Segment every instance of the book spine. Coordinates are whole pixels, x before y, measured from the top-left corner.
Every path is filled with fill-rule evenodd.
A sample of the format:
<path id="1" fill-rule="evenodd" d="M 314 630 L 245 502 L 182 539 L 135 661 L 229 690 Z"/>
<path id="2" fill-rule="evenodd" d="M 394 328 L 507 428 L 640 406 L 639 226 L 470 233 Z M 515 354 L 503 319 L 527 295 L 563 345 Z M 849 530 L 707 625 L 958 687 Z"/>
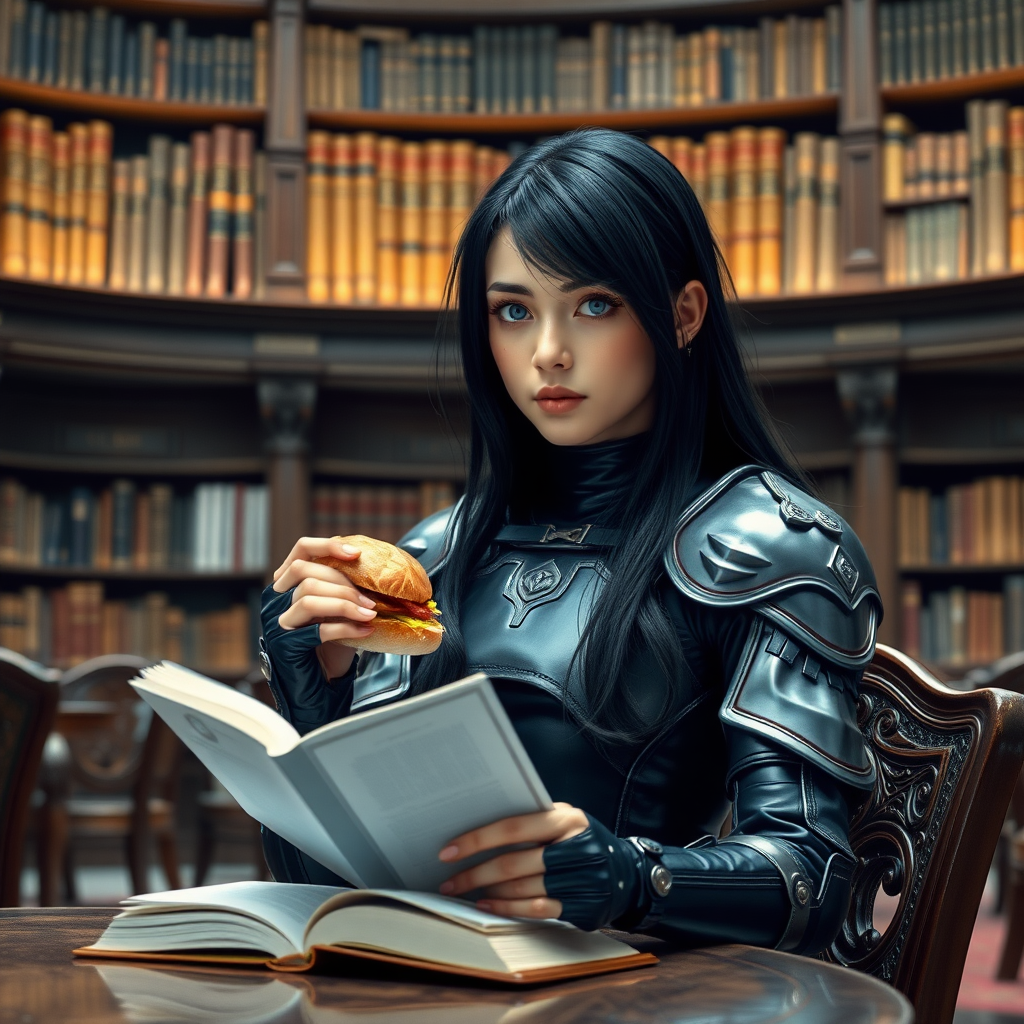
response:
<path id="1" fill-rule="evenodd" d="M 42 66 L 42 54 L 43 32 L 45 20 L 45 5 L 41 2 L 30 2 L 28 6 L 27 19 L 25 65 L 25 79 L 30 82 L 39 82 L 41 78 Z"/>
<path id="2" fill-rule="evenodd" d="M 136 97 L 139 93 L 139 36 L 137 31 L 126 32 L 124 46 L 124 60 L 122 80 L 122 94 L 126 97 Z"/>
<path id="3" fill-rule="evenodd" d="M 985 213 L 986 155 L 985 106 L 983 100 L 972 100 L 967 103 L 966 110 L 969 151 L 970 183 L 970 254 L 971 276 L 981 276 L 985 269 Z"/>
<path id="4" fill-rule="evenodd" d="M 113 128 L 108 122 L 93 120 L 88 124 L 89 162 L 89 180 L 86 222 L 86 284 L 101 285 L 105 282 L 107 274 L 107 251 L 110 191 L 110 170 Z"/>
<path id="5" fill-rule="evenodd" d="M 184 288 L 187 295 L 198 296 L 203 293 L 205 276 L 205 252 L 207 241 L 207 207 L 210 165 L 210 135 L 206 132 L 194 132 L 190 140 L 191 166 L 191 184 L 189 193 L 186 271 Z"/>
<path id="6" fill-rule="evenodd" d="M 52 138 L 53 166 L 53 213 L 51 279 L 54 283 L 66 283 L 68 272 L 68 240 L 70 221 L 70 136 L 65 132 L 54 132 Z"/>
<path id="7" fill-rule="evenodd" d="M 27 10 L 26 0 L 8 0 L 6 24 L 6 37 L 3 41 L 5 45 L 2 55 L 3 61 L 0 67 L 11 78 L 23 78 L 24 70 L 25 42 Z"/>
<path id="8" fill-rule="evenodd" d="M 328 214 L 328 157 L 330 145 L 330 137 L 327 132 L 312 131 L 307 134 L 307 297 L 313 302 L 326 302 L 330 297 L 330 222 Z"/>
<path id="9" fill-rule="evenodd" d="M 377 137 L 374 133 L 362 132 L 355 136 L 355 302 L 362 304 L 371 304 L 377 299 Z"/>
<path id="10" fill-rule="evenodd" d="M 187 25 L 183 18 L 173 18 L 169 24 L 168 59 L 168 77 L 167 98 L 173 101 L 183 101 L 185 97 L 185 77 L 187 34 Z"/>
<path id="11" fill-rule="evenodd" d="M 1012 63 L 1016 66 L 1024 64 L 1024 0 L 1011 0 L 1010 16 L 1011 20 L 1012 48 Z"/>
<path id="12" fill-rule="evenodd" d="M 241 129 L 235 134 L 233 248 L 233 273 L 232 294 L 237 298 L 250 298 L 253 288 L 253 163 L 255 140 L 254 133 L 247 129 Z M 329 221 L 325 213 L 325 225 Z"/>
<path id="13" fill-rule="evenodd" d="M 729 265 L 737 295 L 744 296 L 756 292 L 757 269 L 757 194 L 756 190 L 757 170 L 757 137 L 755 128 L 739 127 L 732 130 L 730 144 L 732 158 L 729 221 Z"/>
<path id="14" fill-rule="evenodd" d="M 1024 107 L 1009 108 L 1007 116 L 1007 130 L 1009 163 L 1009 268 L 1015 271 L 1024 270 Z"/>
<path id="15" fill-rule="evenodd" d="M 229 125 L 214 125 L 212 132 L 212 171 L 208 203 L 208 228 L 206 270 L 206 296 L 221 298 L 225 296 L 227 288 L 230 225 L 232 202 L 232 154 L 234 146 L 234 128 Z"/>
<path id="16" fill-rule="evenodd" d="M 910 126 L 905 117 L 900 114 L 886 114 L 883 119 L 883 202 L 901 201 L 904 197 L 905 145 Z"/>
<path id="17" fill-rule="evenodd" d="M 437 307 L 441 302 L 451 254 L 451 238 L 448 220 L 448 185 L 450 170 L 449 144 L 438 139 L 426 142 L 424 157 L 423 232 L 424 272 L 423 303 Z"/>
<path id="18" fill-rule="evenodd" d="M 253 296 L 258 300 L 265 298 L 266 265 L 265 261 L 266 245 L 266 153 L 256 152 L 254 156 L 254 224 L 253 228 L 254 270 L 254 279 Z"/>
<path id="19" fill-rule="evenodd" d="M 538 110 L 542 113 L 549 113 L 555 110 L 555 64 L 558 35 L 557 26 L 550 24 L 544 24 L 539 27 L 538 96 Z"/>
<path id="20" fill-rule="evenodd" d="M 130 194 L 131 180 L 130 161 L 125 159 L 113 160 L 112 169 L 112 199 L 110 264 L 108 278 L 108 287 L 113 290 L 120 291 L 126 290 L 128 281 L 129 248 Z"/>
<path id="21" fill-rule="evenodd" d="M 995 64 L 997 69 L 1005 69 L 1011 66 L 1012 61 L 1011 50 L 1012 45 L 1011 24 L 1008 0 L 995 0 L 994 18 L 995 22 Z"/>
<path id="22" fill-rule="evenodd" d="M 200 84 L 200 40 L 192 35 L 186 38 L 185 49 L 184 80 L 184 94 L 183 98 L 186 102 L 195 103 L 199 102 Z"/>
<path id="23" fill-rule="evenodd" d="M 120 95 L 122 90 L 125 22 L 123 15 L 112 15 L 109 19 L 107 44 L 105 86 L 105 91 L 111 95 Z"/>
<path id="24" fill-rule="evenodd" d="M 4 273 L 14 276 L 23 276 L 27 270 L 27 226 L 26 222 L 28 162 L 28 115 L 23 111 L 9 107 L 0 116 L 0 143 L 3 153 L 2 268 Z"/>
<path id="25" fill-rule="evenodd" d="M 360 105 L 362 109 L 380 109 L 380 43 L 376 40 L 362 40 L 361 58 Z M 436 99 L 436 92 L 421 92 L 421 99 L 425 103 L 427 98 Z M 431 77 L 426 83 L 421 76 L 421 89 L 433 79 Z M 433 106 L 428 107 L 424 106 L 420 108 L 434 110 Z"/>
<path id="26" fill-rule="evenodd" d="M 460 236 L 472 212 L 474 199 L 473 172 L 475 159 L 474 144 L 464 140 L 455 140 L 450 145 L 448 204 L 448 252 L 453 253 Z"/>
<path id="27" fill-rule="evenodd" d="M 979 0 L 979 19 L 980 67 L 981 71 L 990 71 L 996 68 L 996 50 L 994 34 L 995 25 L 994 6 L 993 0 Z"/>
<path id="28" fill-rule="evenodd" d="M 951 6 L 950 0 L 937 0 L 936 11 L 937 66 L 936 71 L 937 77 L 941 79 L 952 75 L 952 39 Z"/>
<path id="29" fill-rule="evenodd" d="M 152 294 L 162 294 L 166 287 L 168 196 L 168 184 L 171 143 L 169 137 L 162 135 L 151 135 L 149 141 L 149 198 L 147 210 L 145 291 Z"/>
<path id="30" fill-rule="evenodd" d="M 210 39 L 204 39 L 200 41 L 199 60 L 199 102 L 206 104 L 213 103 L 214 72 L 213 68 L 215 47 L 214 41 Z"/>
<path id="31" fill-rule="evenodd" d="M 415 142 L 403 142 L 401 150 L 401 239 L 400 262 L 400 291 L 399 300 L 402 305 L 417 306 L 423 301 L 423 145 Z"/>
<path id="32" fill-rule="evenodd" d="M 538 109 L 538 38 L 536 26 L 522 26 L 519 30 L 518 52 L 521 58 L 521 65 L 518 78 L 520 90 L 519 107 L 522 113 L 535 113 Z"/>
<path id="33" fill-rule="evenodd" d="M 816 133 L 802 132 L 796 134 L 794 140 L 796 163 L 796 194 L 794 204 L 794 238 L 793 291 L 802 294 L 813 292 L 815 284 L 816 257 L 815 246 L 817 231 L 818 195 L 817 196 L 819 139 Z"/>
<path id="34" fill-rule="evenodd" d="M 226 35 L 216 34 L 213 40 L 212 63 L 212 88 L 211 101 L 216 104 L 225 104 L 229 103 L 228 84 L 228 39 Z M 315 79 L 314 81 L 314 91 L 310 98 L 311 105 L 315 107 Z M 315 71 L 315 62 L 309 66 Z"/>
<path id="35" fill-rule="evenodd" d="M 399 178 L 400 139 L 384 135 L 378 141 L 378 161 L 377 168 L 378 198 L 377 202 L 378 220 L 377 234 L 378 238 L 377 303 L 384 305 L 393 305 L 398 302 L 399 290 L 399 241 L 400 237 L 398 192 Z"/>
<path id="36" fill-rule="evenodd" d="M 1005 166 L 1007 103 L 1003 99 L 985 102 L 985 225 L 984 229 L 985 245 L 985 272 L 998 273 L 1006 269 L 1007 241 L 1006 164 Z"/>
<path id="37" fill-rule="evenodd" d="M 165 38 L 157 38 L 154 43 L 153 58 L 153 87 L 152 98 L 157 101 L 164 101 L 168 100 L 169 74 L 169 65 L 170 47 L 169 40 Z"/>
<path id="38" fill-rule="evenodd" d="M 979 0 L 965 0 L 965 64 L 964 73 L 973 74 L 981 71 L 981 53 Z"/>
<path id="39" fill-rule="evenodd" d="M 189 173 L 190 151 L 187 143 L 174 143 L 171 151 L 170 206 L 168 220 L 168 249 L 166 283 L 167 294 L 184 295 L 186 265 L 189 200 Z"/>
<path id="40" fill-rule="evenodd" d="M 265 19 L 254 22 L 252 30 L 252 101 L 255 106 L 263 107 L 267 106 L 268 94 L 269 24 Z M 341 109 L 341 105 L 337 104 L 335 109 Z"/>
<path id="41" fill-rule="evenodd" d="M 345 304 L 353 303 L 355 297 L 354 280 L 354 161 L 353 140 L 350 135 L 339 134 L 330 139 L 329 151 L 330 161 L 330 256 L 331 296 L 336 303 Z"/>
<path id="42" fill-rule="evenodd" d="M 45 14 L 43 30 L 42 49 L 42 63 L 40 80 L 43 85 L 54 85 L 56 78 L 59 27 L 59 17 L 56 12 L 50 11 Z M 6 17 L 6 4 L 0 0 L 0 20 Z M 4 30 L 0 24 L 0 34 Z"/>
<path id="43" fill-rule="evenodd" d="M 143 292 L 146 276 L 146 228 L 149 193 L 149 157 L 142 155 L 131 157 L 131 184 L 129 234 L 127 268 L 127 290 L 133 292 Z"/>
<path id="44" fill-rule="evenodd" d="M 240 39 L 231 35 L 227 40 L 227 62 L 225 87 L 226 85 L 226 102 L 230 105 L 238 105 L 241 101 L 241 77 L 240 72 L 241 56 Z"/>
<path id="45" fill-rule="evenodd" d="M 107 78 L 107 60 L 106 47 L 108 39 L 109 12 L 104 6 L 95 6 L 90 13 L 88 35 L 88 43 L 85 80 L 85 86 L 89 91 L 99 93 L 105 90 Z"/>
<path id="46" fill-rule="evenodd" d="M 608 110 L 610 95 L 610 73 L 612 26 L 611 22 L 606 20 L 596 20 L 590 24 L 590 75 L 589 110 Z M 524 43 L 524 55 L 527 50 Z"/>
<path id="47" fill-rule="evenodd" d="M 28 175 L 26 195 L 27 259 L 28 277 L 38 280 L 49 280 L 52 257 L 52 124 L 49 118 L 35 115 L 29 119 L 28 142 Z"/>
<path id="48" fill-rule="evenodd" d="M 138 94 L 139 98 L 154 98 L 156 31 L 156 26 L 151 22 L 145 21 L 138 24 L 139 53 Z"/>
<path id="49" fill-rule="evenodd" d="M 838 286 L 839 208 L 839 141 L 837 137 L 827 137 L 821 140 L 819 168 L 819 198 L 816 252 L 817 259 L 816 290 L 820 292 L 834 291 Z"/>
<path id="50" fill-rule="evenodd" d="M 487 114 L 490 109 L 490 101 L 488 67 L 488 49 L 489 37 L 487 25 L 474 25 L 472 40 L 473 64 L 473 111 L 479 114 Z"/>
<path id="51" fill-rule="evenodd" d="M 708 178 L 708 191 L 705 203 L 705 210 L 711 230 L 723 254 L 727 259 L 730 248 L 729 199 L 729 169 L 730 157 L 728 132 L 711 132 L 704 137 L 707 150 Z"/>
<path id="52" fill-rule="evenodd" d="M 456 37 L 447 34 L 440 37 L 439 48 L 439 71 L 438 106 L 440 111 L 446 113 L 454 112 L 456 105 Z M 517 43 L 519 33 L 516 29 Z M 519 92 L 517 83 L 517 98 Z"/>
<path id="53" fill-rule="evenodd" d="M 757 141 L 758 192 L 757 197 L 757 293 L 764 295 L 780 294 L 781 286 L 782 198 L 781 190 L 782 166 L 785 143 L 785 134 L 781 128 L 768 127 L 759 130 Z"/>

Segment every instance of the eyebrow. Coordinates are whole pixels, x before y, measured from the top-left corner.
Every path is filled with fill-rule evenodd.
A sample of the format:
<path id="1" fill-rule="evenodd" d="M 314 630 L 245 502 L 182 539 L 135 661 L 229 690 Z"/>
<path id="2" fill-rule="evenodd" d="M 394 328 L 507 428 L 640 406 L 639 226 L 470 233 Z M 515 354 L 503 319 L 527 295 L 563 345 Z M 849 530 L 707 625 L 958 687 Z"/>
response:
<path id="1" fill-rule="evenodd" d="M 532 296 L 533 292 L 527 287 L 521 284 L 502 282 L 494 282 L 487 288 L 487 292 L 503 292 L 528 296 Z M 559 290 L 564 293 L 568 293 L 588 286 L 586 282 L 580 282 L 570 281 L 560 286 Z"/>

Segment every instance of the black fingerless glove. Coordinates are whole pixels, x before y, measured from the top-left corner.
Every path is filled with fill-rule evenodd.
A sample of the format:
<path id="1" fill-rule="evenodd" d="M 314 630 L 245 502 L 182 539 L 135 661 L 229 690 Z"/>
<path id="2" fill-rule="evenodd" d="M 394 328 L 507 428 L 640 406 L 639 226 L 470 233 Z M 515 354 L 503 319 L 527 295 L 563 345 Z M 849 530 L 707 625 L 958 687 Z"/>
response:
<path id="1" fill-rule="evenodd" d="M 351 693 L 351 678 L 354 674 L 354 666 L 346 676 L 328 683 L 316 652 L 321 643 L 318 623 L 289 631 L 279 625 L 279 617 L 291 606 L 293 589 L 280 593 L 269 586 L 263 591 L 261 611 L 261 663 L 281 713 L 302 735 L 345 714 Z"/>
<path id="2" fill-rule="evenodd" d="M 545 888 L 548 895 L 562 902 L 560 918 L 588 931 L 612 925 L 626 927 L 643 919 L 650 901 L 643 880 L 644 856 L 628 841 L 617 837 L 596 819 L 587 814 L 589 827 L 577 836 L 546 846 L 543 851 Z"/>

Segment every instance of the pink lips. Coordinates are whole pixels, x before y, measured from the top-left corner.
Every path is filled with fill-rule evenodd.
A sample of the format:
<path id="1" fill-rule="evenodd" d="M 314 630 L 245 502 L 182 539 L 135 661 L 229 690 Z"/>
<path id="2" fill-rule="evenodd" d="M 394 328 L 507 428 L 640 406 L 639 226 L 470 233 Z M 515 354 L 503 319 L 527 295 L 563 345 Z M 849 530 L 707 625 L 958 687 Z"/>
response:
<path id="1" fill-rule="evenodd" d="M 539 390 L 535 398 L 541 409 L 547 413 L 557 415 L 565 414 L 575 410 L 586 397 L 567 388 L 546 386 Z"/>

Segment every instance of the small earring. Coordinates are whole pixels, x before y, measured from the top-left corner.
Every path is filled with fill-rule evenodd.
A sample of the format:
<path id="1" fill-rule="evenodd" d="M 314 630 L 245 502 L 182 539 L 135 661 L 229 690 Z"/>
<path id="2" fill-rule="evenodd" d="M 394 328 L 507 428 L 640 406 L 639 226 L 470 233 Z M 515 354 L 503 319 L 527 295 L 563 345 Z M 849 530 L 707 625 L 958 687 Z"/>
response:
<path id="1" fill-rule="evenodd" d="M 684 342 L 684 346 L 687 358 L 692 357 L 692 343 L 690 333 L 683 331 Z"/>

